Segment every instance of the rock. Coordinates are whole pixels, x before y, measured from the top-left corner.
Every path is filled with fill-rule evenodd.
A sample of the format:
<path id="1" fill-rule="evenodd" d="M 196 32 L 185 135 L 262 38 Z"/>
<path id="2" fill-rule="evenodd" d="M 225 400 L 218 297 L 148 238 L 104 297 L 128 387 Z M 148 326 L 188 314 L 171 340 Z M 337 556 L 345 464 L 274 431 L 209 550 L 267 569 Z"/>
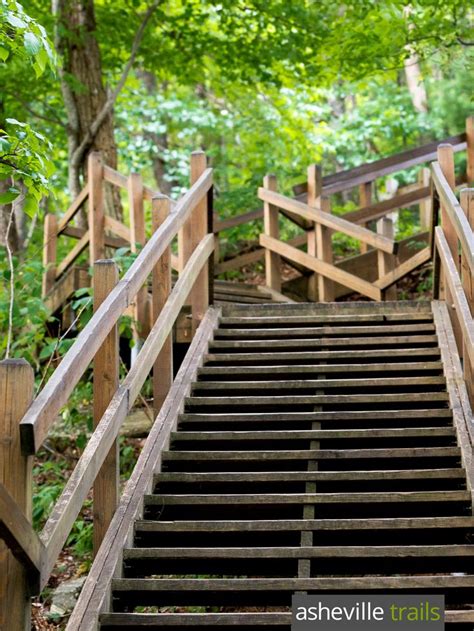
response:
<path id="1" fill-rule="evenodd" d="M 50 609 L 50 616 L 64 616 L 69 614 L 73 610 L 85 581 L 85 577 L 81 577 L 62 582 L 54 591 L 52 598 L 52 603 Z"/>

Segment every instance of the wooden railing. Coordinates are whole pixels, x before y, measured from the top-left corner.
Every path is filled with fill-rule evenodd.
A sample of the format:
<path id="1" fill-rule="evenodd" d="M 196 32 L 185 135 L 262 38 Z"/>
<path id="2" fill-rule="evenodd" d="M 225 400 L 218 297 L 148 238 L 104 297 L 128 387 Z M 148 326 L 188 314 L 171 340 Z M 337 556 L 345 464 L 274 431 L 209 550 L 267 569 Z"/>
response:
<path id="1" fill-rule="evenodd" d="M 436 213 L 440 213 L 441 224 L 434 227 L 431 241 L 434 252 L 434 297 L 446 300 L 454 331 L 459 354 L 463 362 L 464 378 L 471 404 L 474 408 L 474 250 L 474 188 L 465 188 L 460 191 L 460 203 L 454 192 L 454 168 L 453 147 L 449 145 L 441 145 L 438 149 L 438 160 L 431 165 L 433 206 Z M 468 428 L 472 444 L 474 445 L 474 428 L 471 418 Z"/>
<path id="2" fill-rule="evenodd" d="M 4 405 L 0 439 L 5 461 L 13 464 L 0 479 L 0 533 L 19 560 L 15 561 L 8 551 L 0 559 L 0 581 L 8 581 L 9 590 L 13 584 L 16 596 L 12 601 L 22 606 L 1 628 L 16 630 L 24 627 L 28 593 L 36 593 L 45 585 L 61 550 L 92 486 L 94 490 L 94 548 L 96 552 L 117 507 L 119 472 L 117 444 L 120 427 L 137 398 L 148 375 L 153 371 L 154 410 L 158 411 L 172 383 L 173 377 L 171 339 L 172 327 L 185 301 L 192 305 L 193 330 L 197 328 L 209 305 L 214 239 L 212 231 L 212 170 L 207 168 L 204 153 L 196 152 L 191 158 L 191 187 L 170 212 L 171 201 L 163 196 L 151 196 L 154 232 L 124 276 L 119 281 L 116 264 L 110 260 L 96 260 L 93 265 L 94 313 L 43 389 L 32 402 L 33 373 L 25 361 L 0 362 L 0 396 Z M 36 535 L 31 526 L 31 457 L 42 445 L 58 414 L 93 360 L 93 415 L 95 428 L 79 460 L 40 534 Z M 118 321 L 152 275 L 153 325 L 140 350 L 134 364 L 123 381 L 119 382 Z M 179 233 L 186 248 L 181 252 L 182 272 L 171 290 L 171 242 Z M 96 243 L 94 252 L 101 254 L 101 246 Z M 101 194 L 96 189 L 92 196 Z"/>

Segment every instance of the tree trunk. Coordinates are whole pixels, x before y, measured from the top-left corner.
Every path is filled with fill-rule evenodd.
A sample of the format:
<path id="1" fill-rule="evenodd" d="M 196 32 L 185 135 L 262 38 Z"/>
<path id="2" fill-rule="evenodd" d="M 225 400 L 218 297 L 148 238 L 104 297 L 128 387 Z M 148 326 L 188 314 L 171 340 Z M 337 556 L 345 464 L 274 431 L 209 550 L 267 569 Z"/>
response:
<path id="1" fill-rule="evenodd" d="M 87 154 L 82 158 L 78 167 L 73 164 L 71 159 L 74 152 L 86 136 L 94 121 L 106 102 L 107 94 L 103 81 L 101 54 L 96 35 L 96 24 L 93 0 L 53 0 L 53 12 L 56 17 L 56 46 L 63 59 L 63 65 L 60 72 L 62 94 L 68 118 L 69 170 L 69 186 L 71 195 L 75 197 L 79 194 L 86 171 Z M 88 150 L 101 151 L 105 163 L 115 169 L 117 168 L 117 149 L 114 137 L 113 112 L 104 119 Z M 118 189 L 106 187 L 106 213 L 122 220 L 122 209 Z M 69 79 L 72 75 L 74 83 Z"/>
<path id="2" fill-rule="evenodd" d="M 425 113 L 428 111 L 427 104 L 427 95 L 417 55 L 413 53 L 407 58 L 406 58 L 404 63 L 407 85 L 412 101 L 414 108 L 421 113 Z"/>
<path id="3" fill-rule="evenodd" d="M 19 252 L 21 248 L 21 244 L 15 219 L 14 209 L 12 204 L 2 204 L 0 207 L 0 244 L 5 247 L 8 239 L 8 244 L 11 251 L 14 254 Z M 8 178 L 0 181 L 0 194 L 6 193 L 12 185 L 12 179 Z"/>

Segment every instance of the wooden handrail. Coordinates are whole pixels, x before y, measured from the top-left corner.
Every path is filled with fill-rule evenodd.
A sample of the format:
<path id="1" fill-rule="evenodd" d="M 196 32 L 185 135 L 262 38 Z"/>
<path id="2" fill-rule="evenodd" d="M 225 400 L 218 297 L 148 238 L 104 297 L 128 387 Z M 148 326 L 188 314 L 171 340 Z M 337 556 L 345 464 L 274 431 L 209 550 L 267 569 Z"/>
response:
<path id="1" fill-rule="evenodd" d="M 474 364 L 474 322 L 463 287 L 462 281 L 458 272 L 443 230 L 441 226 L 435 227 L 435 238 L 437 251 L 440 258 L 446 281 L 448 285 L 462 332 L 465 345 L 471 363 Z"/>
<path id="2" fill-rule="evenodd" d="M 47 550 L 44 577 L 48 577 L 52 569 L 88 493 L 115 439 L 126 416 L 132 407 L 165 342 L 184 303 L 199 274 L 206 263 L 214 248 L 214 236 L 208 233 L 201 241 L 191 256 L 179 278 L 137 357 L 136 362 L 116 392 L 87 444 L 81 457 L 70 477 L 41 534 L 41 538 Z"/>
<path id="3" fill-rule="evenodd" d="M 66 227 L 69 223 L 75 216 L 84 203 L 87 199 L 89 195 L 89 187 L 87 183 L 80 193 L 74 200 L 69 208 L 63 216 L 59 222 L 57 232 L 58 236 L 63 233 Z"/>
<path id="4" fill-rule="evenodd" d="M 25 453 L 34 454 L 42 444 L 59 410 L 64 404 L 113 326 L 141 287 L 163 253 L 187 219 L 194 207 L 207 193 L 212 185 L 212 170 L 207 168 L 204 173 L 179 201 L 175 209 L 152 236 L 128 271 L 81 332 L 75 343 L 63 358 L 60 365 L 28 410 L 20 424 L 22 447 Z"/>
<path id="5" fill-rule="evenodd" d="M 451 221 L 461 245 L 463 254 L 472 274 L 474 274 L 474 235 L 465 214 L 462 209 L 455 195 L 445 177 L 438 162 L 434 162 L 431 167 L 433 182 L 440 200 L 444 207 Z"/>
<path id="6" fill-rule="evenodd" d="M 341 232 L 358 240 L 390 254 L 396 254 L 398 246 L 396 242 L 337 216 L 325 212 L 301 202 L 284 196 L 273 191 L 260 187 L 258 191 L 259 198 L 279 208 L 283 208 L 301 216 L 309 221 L 323 225 L 333 230 Z"/>

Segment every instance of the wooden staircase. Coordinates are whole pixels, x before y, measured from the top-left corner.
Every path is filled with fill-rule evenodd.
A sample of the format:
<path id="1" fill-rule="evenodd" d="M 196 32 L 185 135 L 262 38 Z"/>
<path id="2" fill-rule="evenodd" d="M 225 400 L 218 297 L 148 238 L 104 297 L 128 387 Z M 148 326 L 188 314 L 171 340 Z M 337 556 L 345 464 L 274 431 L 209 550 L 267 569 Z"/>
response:
<path id="1" fill-rule="evenodd" d="M 453 335 L 444 303 L 395 303 L 322 305 L 226 305 L 178 419 L 150 492 L 144 496 L 140 518 L 135 520 L 133 537 L 123 551 L 122 577 L 112 580 L 109 612 L 100 615 L 101 630 L 206 628 L 247 630 L 268 627 L 290 630 L 292 596 L 295 592 L 322 593 L 445 593 L 447 629 L 472 629 L 474 624 L 473 510 L 469 454 L 465 453 L 466 433 L 455 364 Z"/>

